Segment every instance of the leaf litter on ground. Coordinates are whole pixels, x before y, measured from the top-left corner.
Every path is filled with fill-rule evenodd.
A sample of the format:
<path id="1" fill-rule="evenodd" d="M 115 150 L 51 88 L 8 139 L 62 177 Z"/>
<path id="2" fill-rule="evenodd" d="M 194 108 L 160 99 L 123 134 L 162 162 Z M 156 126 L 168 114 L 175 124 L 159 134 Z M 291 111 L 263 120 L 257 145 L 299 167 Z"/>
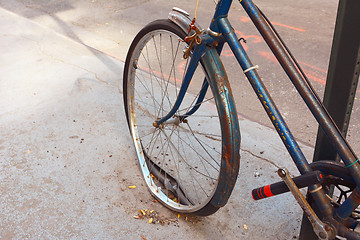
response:
<path id="1" fill-rule="evenodd" d="M 183 220 L 187 222 L 196 223 L 200 221 L 200 218 L 189 214 L 177 214 L 176 216 L 172 217 L 167 217 L 154 210 L 146 209 L 139 209 L 137 215 L 132 216 L 136 219 L 144 219 L 148 220 L 148 223 L 153 224 L 159 224 L 163 226 L 166 225 L 172 225 L 180 227 L 179 226 L 179 220 Z"/>

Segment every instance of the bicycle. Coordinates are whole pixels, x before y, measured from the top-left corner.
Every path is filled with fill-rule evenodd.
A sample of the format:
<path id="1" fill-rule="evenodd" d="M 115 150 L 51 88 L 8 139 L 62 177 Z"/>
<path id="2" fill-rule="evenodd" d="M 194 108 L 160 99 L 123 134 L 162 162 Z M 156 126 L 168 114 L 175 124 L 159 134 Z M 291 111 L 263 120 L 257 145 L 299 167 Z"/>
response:
<path id="1" fill-rule="evenodd" d="M 126 59 L 123 78 L 124 100 L 127 122 L 134 142 L 142 173 L 150 191 L 162 204 L 175 211 L 205 216 L 212 214 L 225 205 L 234 187 L 239 170 L 240 133 L 236 109 L 227 76 L 219 56 L 225 43 L 227 43 L 253 88 L 299 171 L 301 175 L 291 179 L 285 167 L 277 171 L 283 181 L 252 190 L 252 197 L 256 200 L 291 191 L 313 226 L 314 231 L 320 239 L 333 239 L 340 236 L 350 239 L 360 239 L 360 234 L 353 230 L 358 226 L 359 213 L 356 209 L 360 202 L 360 181 L 359 160 L 332 120 L 298 64 L 270 22 L 256 5 L 250 0 L 240 0 L 240 3 L 255 25 L 326 134 L 336 149 L 343 162 L 323 161 L 309 164 L 290 131 L 257 72 L 258 66 L 252 64 L 243 47 L 240 39 L 236 35 L 227 17 L 232 0 L 219 0 L 209 28 L 204 31 L 196 22 L 196 15 L 193 19 L 183 10 L 175 8 L 169 13 L 168 19 L 154 21 L 143 28 L 136 36 L 131 45 Z M 321 217 L 316 215 L 298 189 L 306 186 L 319 209 Z M 332 192 L 339 196 L 331 198 Z"/>

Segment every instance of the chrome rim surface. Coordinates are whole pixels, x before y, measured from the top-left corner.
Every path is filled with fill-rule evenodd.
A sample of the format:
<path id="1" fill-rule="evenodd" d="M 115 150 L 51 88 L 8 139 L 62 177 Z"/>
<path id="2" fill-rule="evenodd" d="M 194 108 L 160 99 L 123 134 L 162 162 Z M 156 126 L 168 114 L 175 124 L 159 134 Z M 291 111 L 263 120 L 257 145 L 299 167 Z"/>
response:
<path id="1" fill-rule="evenodd" d="M 153 126 L 154 122 L 167 114 L 176 100 L 184 73 L 190 60 L 182 58 L 186 43 L 175 34 L 165 30 L 154 30 L 142 37 L 135 48 L 130 61 L 130 69 L 128 74 L 127 97 L 129 116 L 129 122 L 142 172 L 149 188 L 153 195 L 163 203 L 174 210 L 182 212 L 194 212 L 204 207 L 211 199 L 217 187 L 221 163 L 222 141 L 219 119 L 214 98 L 209 90 L 199 109 L 195 113 L 181 121 L 178 116 L 184 116 L 195 104 L 204 80 L 205 74 L 201 67 L 197 69 L 182 103 L 174 117 L 158 127 Z"/>

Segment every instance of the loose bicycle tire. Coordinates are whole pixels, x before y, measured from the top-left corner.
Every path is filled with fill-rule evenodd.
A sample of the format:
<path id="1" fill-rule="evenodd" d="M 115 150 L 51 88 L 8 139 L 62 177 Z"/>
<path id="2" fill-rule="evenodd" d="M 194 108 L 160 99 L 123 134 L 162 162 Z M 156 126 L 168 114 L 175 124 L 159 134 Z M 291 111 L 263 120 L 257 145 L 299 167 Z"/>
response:
<path id="1" fill-rule="evenodd" d="M 168 20 L 157 20 L 144 27 L 136 36 L 129 49 L 124 68 L 123 82 L 124 102 L 127 121 L 134 143 L 143 176 L 151 193 L 162 203 L 167 207 L 178 212 L 193 213 L 199 215 L 210 215 L 226 204 L 235 184 L 239 168 L 240 158 L 239 154 L 240 136 L 237 115 L 234 102 L 226 75 L 214 81 L 208 81 L 211 77 L 220 72 L 225 72 L 215 49 L 211 49 L 205 53 L 200 65 L 203 70 L 203 74 L 198 67 L 183 101 L 172 123 L 156 127 L 152 125 L 154 121 L 162 117 L 168 112 L 176 98 L 184 70 L 188 63 L 182 57 L 182 51 L 187 44 L 183 41 L 186 36 L 185 32 L 172 22 Z M 212 91 L 207 91 L 206 98 L 202 101 L 198 110 L 180 121 L 178 116 L 186 114 L 195 105 L 198 94 L 208 84 Z M 205 57 L 208 61 L 218 64 L 204 64 Z M 179 79 L 176 73 L 181 72 Z"/>

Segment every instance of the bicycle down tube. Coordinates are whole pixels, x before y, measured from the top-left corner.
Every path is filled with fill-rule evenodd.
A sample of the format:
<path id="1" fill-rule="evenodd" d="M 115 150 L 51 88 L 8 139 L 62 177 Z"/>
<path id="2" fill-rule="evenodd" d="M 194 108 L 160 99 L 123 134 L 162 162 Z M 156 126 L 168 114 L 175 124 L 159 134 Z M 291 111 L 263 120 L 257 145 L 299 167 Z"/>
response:
<path id="1" fill-rule="evenodd" d="M 352 176 L 357 185 L 360 186 L 360 177 L 359 164 L 356 164 L 358 159 L 342 135 L 325 109 L 314 91 L 306 80 L 298 66 L 293 61 L 287 50 L 276 36 L 270 27 L 261 15 L 257 7 L 253 4 L 251 0 L 241 0 L 240 2 L 247 13 L 252 20 L 289 77 L 320 125 L 323 129 L 345 163 L 349 168 Z M 230 23 L 226 17 L 232 1 L 219 1 L 210 29 L 222 33 L 251 84 L 263 106 L 300 172 L 303 174 L 311 171 L 310 166 L 295 140 L 266 89 L 256 70 L 257 67 L 252 64 L 246 53 L 235 34 Z M 324 190 L 320 189 L 312 194 L 322 214 L 326 218 L 332 218 L 332 206 L 330 202 L 326 197 Z M 351 213 L 359 204 L 360 199 L 356 196 L 360 188 L 356 188 L 349 199 L 337 210 L 337 215 L 342 219 L 348 217 Z M 315 185 L 310 187 L 310 191 L 316 189 L 320 186 Z"/>
<path id="2" fill-rule="evenodd" d="M 219 0 L 212 20 L 208 30 L 204 30 L 183 10 L 174 8 L 167 19 L 162 19 L 151 22 L 140 31 L 131 44 L 124 67 L 124 103 L 129 129 L 133 138 L 143 176 L 150 191 L 161 203 L 173 210 L 186 213 L 193 213 L 204 216 L 212 214 L 227 203 L 236 181 L 239 168 L 240 136 L 236 108 L 226 73 L 219 56 L 225 43 L 229 46 L 289 153 L 302 176 L 292 179 L 285 168 L 279 169 L 278 174 L 284 181 L 258 188 L 268 192 L 254 189 L 259 199 L 275 195 L 269 188 L 277 185 L 276 194 L 280 194 L 290 190 L 312 224 L 317 236 L 322 239 L 334 239 L 336 235 L 358 240 L 360 235 L 351 230 L 358 226 L 357 209 L 360 203 L 360 169 L 359 160 L 333 121 L 296 61 L 269 21 L 251 0 L 238 0 L 251 19 L 310 110 L 343 160 L 344 164 L 327 161 L 322 161 L 310 164 L 307 160 L 271 97 L 257 71 L 258 66 L 253 64 L 248 56 L 227 17 L 233 0 Z M 299 190 L 298 182 L 303 187 L 309 187 L 310 192 L 320 212 L 318 217 Z M 328 192 L 334 184 L 340 192 L 338 199 L 328 196 Z M 342 191 L 339 186 L 349 187 L 350 191 Z M 178 69 L 174 66 L 186 66 Z M 199 75 L 198 66 L 202 71 Z"/>
<path id="3" fill-rule="evenodd" d="M 254 23 L 281 65 L 306 103 L 316 119 L 339 154 L 347 167 L 350 167 L 350 171 L 353 178 L 357 185 L 360 186 L 360 177 L 359 164 L 356 164 L 358 158 L 342 135 L 332 119 L 326 110 L 304 75 L 299 66 L 295 64 L 292 58 L 282 43 L 276 36 L 260 13 L 257 7 L 250 0 L 246 0 L 241 2 L 242 5 Z M 346 209 L 350 209 L 354 210 L 360 203 L 359 197 L 353 197 L 358 195 L 359 188 L 356 188 L 351 195 L 351 197 L 339 208 L 336 211 L 338 217 L 344 219 L 350 215 L 351 211 L 343 211 Z"/>
<path id="4" fill-rule="evenodd" d="M 279 134 L 300 172 L 303 174 L 311 171 L 309 165 L 306 160 L 304 155 L 299 147 L 277 108 L 276 107 L 260 78 L 255 68 L 248 57 L 245 51 L 239 42 L 227 18 L 223 15 L 217 18 L 213 17 L 217 23 L 218 29 L 224 36 L 229 45 L 251 84 L 268 115 Z M 329 201 L 322 190 L 316 194 L 317 203 L 322 207 L 321 212 L 326 216 L 331 216 L 331 205 Z M 320 186 L 314 185 L 313 190 Z"/>

